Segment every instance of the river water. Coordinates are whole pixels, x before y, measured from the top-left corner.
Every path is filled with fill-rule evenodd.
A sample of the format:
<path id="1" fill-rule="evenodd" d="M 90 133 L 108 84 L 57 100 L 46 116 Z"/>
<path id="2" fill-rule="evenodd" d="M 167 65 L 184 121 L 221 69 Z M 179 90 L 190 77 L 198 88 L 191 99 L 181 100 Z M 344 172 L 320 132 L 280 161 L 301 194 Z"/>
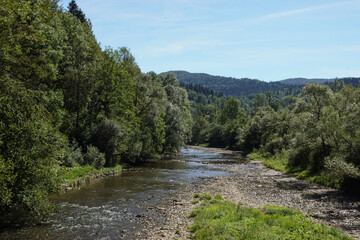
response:
<path id="1" fill-rule="evenodd" d="M 94 183 L 84 186 L 79 190 L 73 190 L 55 197 L 54 202 L 61 208 L 46 223 L 28 228 L 7 231 L 0 233 L 0 239 L 14 239 L 18 240 L 43 239 L 132 239 L 143 227 L 139 217 L 145 213 L 160 222 L 164 219 L 161 214 L 151 210 L 159 206 L 164 206 L 169 198 L 181 191 L 185 191 L 193 182 L 210 177 L 230 174 L 216 167 L 216 165 L 239 163 L 244 160 L 220 154 L 208 153 L 192 148 L 183 148 L 178 157 L 168 160 L 151 161 L 139 166 L 126 170 L 119 176 L 106 177 Z"/>

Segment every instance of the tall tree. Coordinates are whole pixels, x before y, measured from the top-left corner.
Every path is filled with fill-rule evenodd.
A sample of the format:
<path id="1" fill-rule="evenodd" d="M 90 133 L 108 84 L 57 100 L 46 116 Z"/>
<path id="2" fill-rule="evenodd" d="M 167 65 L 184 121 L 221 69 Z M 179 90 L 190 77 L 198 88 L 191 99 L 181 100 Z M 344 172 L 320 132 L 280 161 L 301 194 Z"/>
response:
<path id="1" fill-rule="evenodd" d="M 86 22 L 86 18 L 84 13 L 82 11 L 78 6 L 79 5 L 77 5 L 75 0 L 73 0 L 69 3 L 68 8 L 68 12 L 72 14 L 75 17 L 79 19 L 82 23 Z"/>

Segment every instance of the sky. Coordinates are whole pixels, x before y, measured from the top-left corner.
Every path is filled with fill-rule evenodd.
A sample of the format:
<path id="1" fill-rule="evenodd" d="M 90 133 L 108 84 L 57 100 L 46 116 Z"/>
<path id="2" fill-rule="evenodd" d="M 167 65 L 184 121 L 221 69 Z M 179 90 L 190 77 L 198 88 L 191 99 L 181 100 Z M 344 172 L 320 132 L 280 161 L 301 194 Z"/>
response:
<path id="1" fill-rule="evenodd" d="M 331 0 L 100 0 L 76 0 L 77 4 L 91 21 L 95 35 L 102 48 L 109 46 L 113 48 L 129 47 L 143 73 L 151 71 L 158 73 L 174 70 L 182 70 L 228 77 L 257 79 L 265 81 L 273 81 L 296 77 L 317 78 L 360 77 L 360 0 L 351 0 L 347 1 Z M 66 8 L 71 0 L 63 0 L 59 2 Z"/>

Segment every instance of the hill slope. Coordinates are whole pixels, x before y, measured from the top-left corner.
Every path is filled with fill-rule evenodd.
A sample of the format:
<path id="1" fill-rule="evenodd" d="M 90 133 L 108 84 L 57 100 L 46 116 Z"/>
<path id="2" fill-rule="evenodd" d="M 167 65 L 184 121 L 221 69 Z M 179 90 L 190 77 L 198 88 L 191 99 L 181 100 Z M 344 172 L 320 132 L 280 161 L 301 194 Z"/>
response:
<path id="1" fill-rule="evenodd" d="M 184 71 L 168 71 L 174 73 L 180 82 L 187 83 L 199 84 L 213 89 L 218 92 L 221 92 L 229 96 L 245 96 L 253 94 L 261 93 L 265 93 L 271 91 L 276 94 L 285 95 L 296 94 L 300 92 L 302 86 L 296 85 L 292 85 L 279 82 L 266 82 L 254 79 L 244 78 L 239 79 L 228 77 L 215 76 L 203 73 L 191 73 Z"/>
<path id="2" fill-rule="evenodd" d="M 288 78 L 290 79 L 281 80 L 276 82 L 287 84 L 296 85 L 304 85 L 309 82 L 322 84 L 327 83 L 333 82 L 336 79 L 316 79 L 298 78 Z"/>

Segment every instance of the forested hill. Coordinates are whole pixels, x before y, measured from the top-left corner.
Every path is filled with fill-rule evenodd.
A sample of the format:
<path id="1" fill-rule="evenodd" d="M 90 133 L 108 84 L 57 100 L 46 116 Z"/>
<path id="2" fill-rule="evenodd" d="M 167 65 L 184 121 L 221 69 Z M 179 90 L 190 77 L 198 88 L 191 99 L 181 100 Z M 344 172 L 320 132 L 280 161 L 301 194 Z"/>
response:
<path id="1" fill-rule="evenodd" d="M 310 78 L 312 79 L 304 78 L 288 78 L 290 79 L 286 79 L 278 81 L 277 82 L 286 84 L 297 85 L 304 85 L 309 82 L 322 84 L 327 83 L 333 82 L 335 79 L 336 78 L 331 79 L 321 78 Z"/>
<path id="2" fill-rule="evenodd" d="M 253 94 L 261 93 L 265 93 L 271 91 L 277 95 L 295 95 L 301 91 L 301 87 L 296 85 L 285 84 L 280 82 L 266 82 L 254 79 L 244 78 L 239 79 L 235 78 L 227 77 L 215 76 L 203 73 L 191 73 L 184 71 L 169 71 L 175 74 L 177 78 L 180 82 L 187 83 L 199 84 L 214 89 L 215 91 L 224 93 L 225 95 L 234 96 L 245 96 Z"/>
<path id="3" fill-rule="evenodd" d="M 279 83 L 283 83 L 293 85 L 305 85 L 305 84 L 310 82 L 313 83 L 326 84 L 330 85 L 334 82 L 336 78 L 330 79 L 317 79 L 299 78 L 289 78 L 291 79 L 287 79 L 278 81 Z M 341 82 L 344 82 L 345 85 L 353 85 L 354 87 L 358 87 L 360 80 L 360 78 L 348 77 L 346 78 L 341 78 L 337 79 Z"/>

